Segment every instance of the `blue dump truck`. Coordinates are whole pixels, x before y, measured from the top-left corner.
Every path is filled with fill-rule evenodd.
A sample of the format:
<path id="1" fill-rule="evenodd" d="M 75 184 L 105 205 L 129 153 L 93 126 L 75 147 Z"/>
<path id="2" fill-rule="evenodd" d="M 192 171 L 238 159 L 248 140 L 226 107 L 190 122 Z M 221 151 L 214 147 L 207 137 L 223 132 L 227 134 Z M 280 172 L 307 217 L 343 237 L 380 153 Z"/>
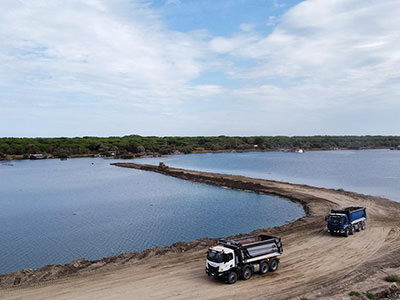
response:
<path id="1" fill-rule="evenodd" d="M 332 209 L 330 214 L 326 218 L 328 231 L 332 235 L 339 234 L 343 234 L 347 237 L 352 234 L 356 231 L 360 231 L 366 228 L 366 223 L 367 216 L 365 207 L 347 207 L 347 208 L 335 210 L 336 209 Z"/>

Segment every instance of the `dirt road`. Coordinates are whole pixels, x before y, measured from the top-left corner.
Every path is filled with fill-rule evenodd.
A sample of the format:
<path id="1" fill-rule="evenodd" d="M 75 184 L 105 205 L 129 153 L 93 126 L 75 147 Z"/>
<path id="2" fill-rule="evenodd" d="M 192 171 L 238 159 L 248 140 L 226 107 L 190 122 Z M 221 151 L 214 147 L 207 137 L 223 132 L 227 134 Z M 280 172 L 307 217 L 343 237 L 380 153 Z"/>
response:
<path id="1" fill-rule="evenodd" d="M 384 199 L 348 192 L 244 177 L 191 171 L 169 168 L 161 170 L 151 166 L 144 166 L 133 164 L 118 164 L 121 166 L 154 171 L 173 176 L 218 185 L 280 195 L 302 203 L 307 213 L 305 217 L 290 224 L 276 228 L 256 230 L 252 233 L 264 232 L 279 235 L 282 239 L 284 250 L 278 272 L 262 275 L 255 275 L 248 281 L 239 281 L 233 285 L 227 285 L 207 277 L 204 271 L 207 245 L 203 243 L 189 243 L 187 247 L 175 248 L 171 251 L 148 251 L 146 258 L 135 257 L 122 263 L 114 262 L 99 268 L 82 270 L 75 274 L 49 281 L 12 288 L 4 284 L 0 292 L 1 299 L 169 299 L 301 299 L 299 297 L 332 299 L 347 294 L 356 286 L 362 293 L 375 286 L 384 285 L 383 274 L 388 270 L 393 273 L 400 272 L 400 204 Z M 366 206 L 368 215 L 367 229 L 347 238 L 341 237 L 332 237 L 326 233 L 324 217 L 331 209 L 345 206 Z M 2 279 L 2 283 L 12 280 L 8 277 Z"/>

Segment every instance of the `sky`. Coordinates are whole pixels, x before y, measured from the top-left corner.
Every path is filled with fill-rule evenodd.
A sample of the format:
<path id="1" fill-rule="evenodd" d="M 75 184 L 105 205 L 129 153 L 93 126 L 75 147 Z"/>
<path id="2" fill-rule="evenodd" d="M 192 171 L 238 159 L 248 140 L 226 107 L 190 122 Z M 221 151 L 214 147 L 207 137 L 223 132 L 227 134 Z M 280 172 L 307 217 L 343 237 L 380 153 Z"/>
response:
<path id="1" fill-rule="evenodd" d="M 400 0 L 153 0 L 0 0 L 0 137 L 119 136 L 134 134 L 146 136 L 200 136 L 353 135 L 400 135 Z"/>

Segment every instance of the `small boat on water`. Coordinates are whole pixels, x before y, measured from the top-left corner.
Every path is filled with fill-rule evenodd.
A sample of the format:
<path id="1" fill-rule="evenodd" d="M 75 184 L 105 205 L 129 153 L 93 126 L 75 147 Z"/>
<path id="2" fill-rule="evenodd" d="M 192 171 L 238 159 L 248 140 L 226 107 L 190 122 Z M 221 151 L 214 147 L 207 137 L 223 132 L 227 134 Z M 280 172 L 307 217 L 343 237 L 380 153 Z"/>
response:
<path id="1" fill-rule="evenodd" d="M 291 152 L 300 153 L 304 153 L 304 149 L 296 147 L 294 147 L 292 148 L 283 150 L 283 152 Z"/>

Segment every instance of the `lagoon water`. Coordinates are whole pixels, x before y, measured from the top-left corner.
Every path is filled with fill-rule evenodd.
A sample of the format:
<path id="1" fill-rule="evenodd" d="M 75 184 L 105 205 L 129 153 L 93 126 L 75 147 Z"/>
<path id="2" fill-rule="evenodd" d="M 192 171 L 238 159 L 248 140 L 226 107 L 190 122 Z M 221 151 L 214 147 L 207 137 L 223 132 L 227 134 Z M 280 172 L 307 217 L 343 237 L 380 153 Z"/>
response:
<path id="1" fill-rule="evenodd" d="M 28 160 L 0 163 L 0 273 L 8 273 L 24 268 L 38 268 L 48 264 L 63 264 L 82 257 L 93 260 L 130 251 L 138 251 L 157 246 L 166 246 L 178 241 L 187 241 L 203 237 L 224 237 L 239 233 L 246 233 L 258 228 L 280 225 L 305 215 L 302 207 L 292 202 L 278 197 L 233 190 L 186 181 L 154 173 L 110 166 L 113 161 L 100 158 L 78 158 L 65 161 L 54 159 L 32 161 Z"/>
<path id="2" fill-rule="evenodd" d="M 400 151 L 384 149 L 380 150 L 362 150 L 326 151 L 312 151 L 303 153 L 283 152 L 262 152 L 203 154 L 197 154 L 173 156 L 169 156 L 162 159 L 166 164 L 174 167 L 204 171 L 248 176 L 251 177 L 269 179 L 329 188 L 342 189 L 356 192 L 385 197 L 400 202 Z M 149 158 L 138 161 L 141 163 L 156 164 L 160 159 Z"/>

